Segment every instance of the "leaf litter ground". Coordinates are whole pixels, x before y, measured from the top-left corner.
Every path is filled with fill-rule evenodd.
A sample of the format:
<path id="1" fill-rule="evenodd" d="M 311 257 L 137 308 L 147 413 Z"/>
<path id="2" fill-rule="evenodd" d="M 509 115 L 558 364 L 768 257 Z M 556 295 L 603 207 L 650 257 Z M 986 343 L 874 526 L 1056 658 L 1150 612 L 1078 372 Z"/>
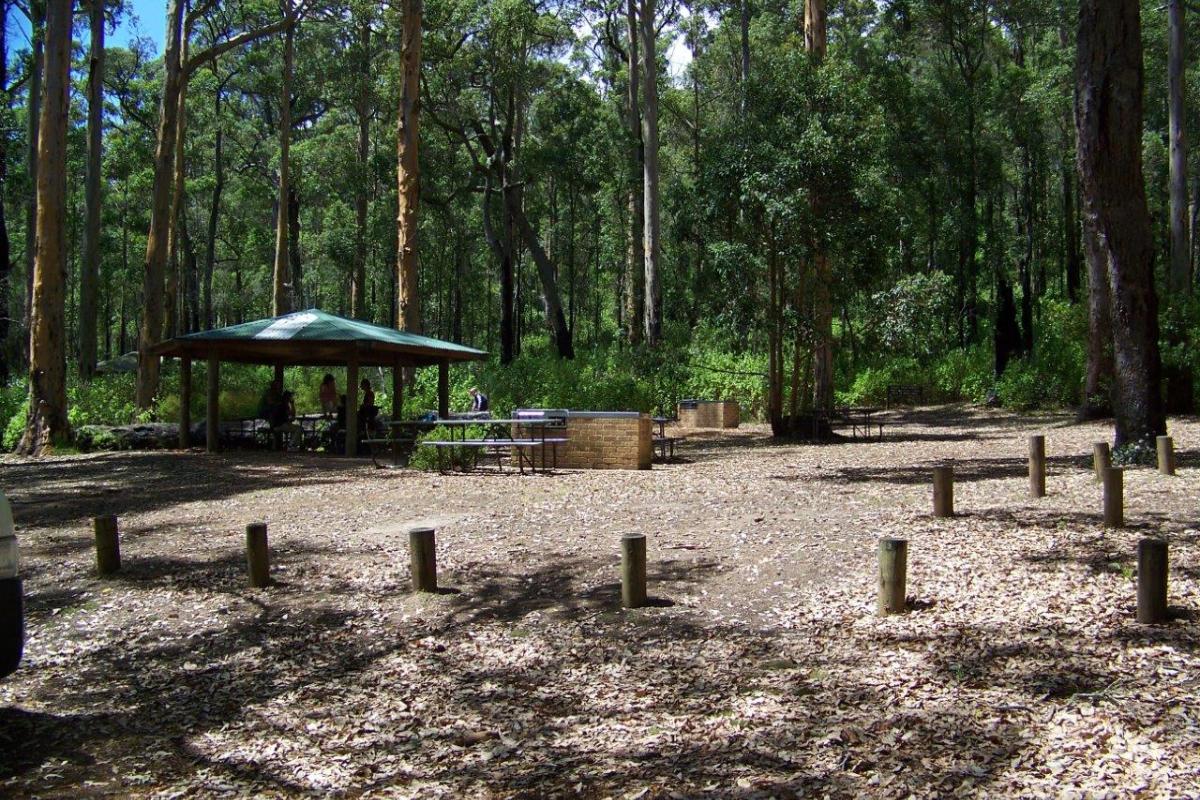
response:
<path id="1" fill-rule="evenodd" d="M 894 414 L 885 441 L 815 446 L 773 444 L 761 428 L 689 436 L 677 462 L 643 473 L 562 471 L 550 476 L 423 474 L 305 455 L 128 453 L 0 462 L 0 486 L 13 501 L 22 543 L 28 607 L 26 661 L 0 688 L 0 795 L 177 797 L 335 795 L 394 797 L 1200 797 L 1200 519 L 1200 421 L 1172 419 L 1181 471 L 1172 479 L 1141 468 L 1126 473 L 1126 529 L 1104 530 L 1089 452 L 1111 429 L 1055 416 L 1021 417 L 959 406 Z M 1135 623 L 1136 541 L 1149 534 L 1171 545 L 1170 625 Z M 883 619 L 874 616 L 876 540 L 885 535 L 909 539 L 909 614 Z M 619 536 L 632 532 L 649 536 L 651 607 L 629 612 L 619 608 Z M 418 523 L 437 527 L 440 595 L 419 597 L 409 590 L 407 530 Z M 121 516 L 123 571 L 111 579 L 94 577 L 89 519 L 109 512 Z M 245 588 L 244 525 L 268 522 L 275 587 Z M 930 468 L 954 461 L 958 518 L 930 517 Z M 1029 433 L 1047 434 L 1049 497 L 1028 498 L 1025 458 Z"/>

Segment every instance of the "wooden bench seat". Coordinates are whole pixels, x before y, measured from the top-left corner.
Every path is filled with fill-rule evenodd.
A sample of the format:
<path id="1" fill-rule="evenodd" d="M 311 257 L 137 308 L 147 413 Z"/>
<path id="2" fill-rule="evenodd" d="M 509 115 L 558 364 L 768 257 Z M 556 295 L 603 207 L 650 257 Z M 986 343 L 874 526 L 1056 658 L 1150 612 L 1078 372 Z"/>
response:
<path id="1" fill-rule="evenodd" d="M 664 436 L 652 436 L 652 446 L 661 453 L 661 459 L 665 461 L 675 457 L 675 447 L 678 442 L 685 440 L 685 437 Z"/>
<path id="2" fill-rule="evenodd" d="M 552 441 L 537 439 L 472 439 L 468 440 L 427 440 L 419 442 L 419 446 L 431 446 L 439 453 L 438 460 L 438 472 L 443 472 L 441 452 L 454 448 L 463 448 L 476 453 L 472 466 L 477 463 L 478 455 L 495 456 L 497 468 L 503 471 L 502 457 L 515 451 L 519 470 L 524 474 L 524 467 L 527 459 L 532 470 L 536 471 L 536 463 L 532 455 L 533 451 Z"/>

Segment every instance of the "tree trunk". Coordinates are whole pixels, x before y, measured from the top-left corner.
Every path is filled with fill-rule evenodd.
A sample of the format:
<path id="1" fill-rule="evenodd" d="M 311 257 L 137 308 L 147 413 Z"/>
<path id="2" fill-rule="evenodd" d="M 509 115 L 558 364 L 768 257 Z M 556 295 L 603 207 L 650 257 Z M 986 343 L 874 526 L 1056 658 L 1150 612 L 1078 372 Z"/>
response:
<path id="1" fill-rule="evenodd" d="M 813 369 L 813 403 L 817 410 L 828 410 L 832 408 L 834 399 L 833 342 L 832 266 L 824 237 L 817 233 L 813 240 L 814 283 L 812 291 L 814 318 Z M 816 64 L 823 63 L 827 48 L 827 20 L 825 0 L 805 0 L 805 49 Z M 811 200 L 814 221 L 821 220 L 821 198 L 815 192 Z"/>
<path id="2" fill-rule="evenodd" d="M 223 130 L 221 118 L 221 102 L 222 92 L 219 86 L 215 94 L 214 109 L 214 119 L 216 123 L 214 146 L 213 184 L 206 239 L 204 271 L 202 283 L 202 329 L 209 330 L 214 327 L 214 314 L 212 293 L 216 256 L 217 235 L 220 215 L 221 201 L 225 180 L 223 149 Z"/>
<path id="3" fill-rule="evenodd" d="M 10 246 L 4 203 L 0 201 L 0 386 L 7 385 L 12 368 L 10 361 L 11 343 L 9 339 L 12 297 L 12 268 Z M 0 198 L 7 197 L 8 158 L 9 152 L 9 130 L 0 128 Z M 8 97 L 7 46 L 7 37 L 0 34 L 0 91 Z M 0 31 L 7 31 L 9 0 L 0 0 Z M 5 99 L 5 110 L 8 110 L 9 101 Z"/>
<path id="4" fill-rule="evenodd" d="M 404 0 L 403 38 L 401 49 L 402 78 L 397 137 L 398 176 L 397 309 L 397 323 L 401 330 L 420 332 L 422 327 L 418 265 L 418 233 L 420 190 L 420 176 L 418 155 L 419 135 L 419 83 L 421 64 L 423 0 Z"/>
<path id="5" fill-rule="evenodd" d="M 25 430 L 18 448 L 22 454 L 41 454 L 70 439 L 70 428 L 67 416 L 65 319 L 66 239 L 64 235 L 66 192 L 66 144 L 69 106 L 72 0 L 48 0 L 46 17 L 45 90 L 39 127 L 37 199 L 38 205 L 30 342 L 30 402 Z"/>
<path id="6" fill-rule="evenodd" d="M 289 262 L 289 269 L 292 291 L 290 296 L 292 308 L 305 308 L 305 300 L 302 257 L 299 245 L 300 235 L 300 199 L 294 181 L 290 181 L 287 206 L 288 212 Z"/>
<path id="7" fill-rule="evenodd" d="M 86 199 L 86 220 L 83 263 L 80 280 L 79 313 L 79 371 L 81 379 L 88 380 L 94 374 L 97 360 L 97 289 L 100 265 L 101 193 L 104 53 L 104 29 L 105 25 L 104 0 L 91 0 L 89 18 L 90 36 L 89 71 L 87 89 L 88 101 Z"/>
<path id="8" fill-rule="evenodd" d="M 184 195 L 186 171 L 184 146 L 185 142 L 187 118 L 186 108 L 187 82 L 182 80 L 179 88 L 174 143 L 172 191 L 170 222 L 168 230 L 168 265 L 164 304 L 164 321 L 162 335 L 165 340 L 179 334 L 178 313 L 180 305 L 180 279 L 182 271 L 179 236 L 182 218 L 185 212 Z M 188 48 L 188 34 L 185 29 L 181 46 L 181 62 L 186 63 Z"/>
<path id="9" fill-rule="evenodd" d="M 139 360 L 136 387 L 136 401 L 138 408 L 149 409 L 153 404 L 159 385 L 159 358 L 151 356 L 146 351 L 160 340 L 164 314 L 164 273 L 168 252 L 168 230 L 170 222 L 172 182 L 178 103 L 182 81 L 180 49 L 182 34 L 183 3 L 179 0 L 170 0 L 167 11 L 167 28 L 163 59 L 164 77 L 156 145 L 151 203 L 151 219 L 144 266 L 143 309 L 139 333 Z"/>
<path id="10" fill-rule="evenodd" d="M 359 83 L 355 99 L 355 110 L 357 121 L 357 136 L 356 163 L 358 178 L 355 189 L 356 234 L 355 239 L 355 257 L 350 278 L 350 316 L 357 319 L 364 317 L 364 296 L 367 254 L 367 233 L 370 179 L 369 169 L 370 145 L 371 49 L 371 20 L 369 14 L 358 21 L 359 46 L 360 50 Z"/>
<path id="11" fill-rule="evenodd" d="M 644 156 L 644 229 L 643 233 L 645 266 L 645 339 L 648 346 L 655 347 L 660 343 L 662 332 L 662 307 L 660 261 L 661 249 L 659 176 L 658 101 L 656 46 L 656 0 L 641 0 L 640 27 L 641 31 L 643 103 L 642 133 Z"/>
<path id="12" fill-rule="evenodd" d="M 294 66 L 295 18 L 291 0 L 286 1 L 286 13 L 290 21 L 284 31 L 283 73 L 280 94 L 280 144 L 275 246 L 272 279 L 272 315 L 276 316 L 288 313 L 292 310 L 293 277 L 290 273 L 289 234 L 290 166 L 290 144 L 292 123 L 291 100 Z"/>
<path id="13" fill-rule="evenodd" d="M 518 196 L 514 200 L 512 209 L 516 224 L 536 266 L 546 302 L 546 314 L 550 323 L 558 356 L 565 359 L 574 359 L 572 335 L 563 311 L 555 277 L 556 270 L 542 248 L 539 238 L 529 222 L 522 208 Z M 520 191 L 515 189 L 514 194 Z"/>
<path id="14" fill-rule="evenodd" d="M 1170 284 L 1173 291 L 1180 294 L 1189 294 L 1191 290 L 1190 248 L 1188 219 L 1187 154 L 1185 104 L 1186 80 L 1186 32 L 1184 0 L 1167 0 L 1169 35 L 1168 78 L 1170 162 Z"/>
<path id="15" fill-rule="evenodd" d="M 1143 181 L 1141 142 L 1143 127 L 1143 73 L 1138 0 L 1081 0 L 1076 74 L 1078 91 L 1078 155 L 1084 217 L 1096 234 L 1100 253 L 1107 266 L 1113 334 L 1115 382 L 1116 445 L 1137 444 L 1152 447 L 1157 435 L 1165 434 L 1165 420 L 1160 390 L 1161 366 L 1158 344 L 1157 299 L 1154 286 L 1153 247 L 1150 221 Z"/>
<path id="16" fill-rule="evenodd" d="M 1113 352 L 1113 338 L 1107 261 L 1098 238 L 1087 222 L 1083 225 L 1085 250 L 1089 278 L 1088 293 L 1088 337 L 1084 393 L 1079 412 L 1080 420 L 1103 418 L 1111 415 L 1113 406 L 1113 383 L 1114 375 Z"/>
<path id="17" fill-rule="evenodd" d="M 39 127 L 41 118 L 42 88 L 44 68 L 44 32 L 45 10 L 44 0 L 31 0 L 30 5 L 32 44 L 30 63 L 31 67 L 27 121 L 27 167 L 31 186 L 26 205 L 25 256 L 26 276 L 25 307 L 24 322 L 26 335 L 31 330 L 32 304 L 32 293 L 36 248 L 37 204 Z"/>
<path id="18" fill-rule="evenodd" d="M 644 272 L 645 268 L 644 233 L 645 201 L 644 186 L 644 154 L 640 97 L 641 90 L 640 37 L 637 20 L 637 0 L 627 0 L 626 8 L 628 61 L 627 122 L 630 140 L 630 186 L 628 195 L 629 232 L 625 286 L 625 313 L 628 342 L 635 345 L 642 341 L 644 325 Z"/>

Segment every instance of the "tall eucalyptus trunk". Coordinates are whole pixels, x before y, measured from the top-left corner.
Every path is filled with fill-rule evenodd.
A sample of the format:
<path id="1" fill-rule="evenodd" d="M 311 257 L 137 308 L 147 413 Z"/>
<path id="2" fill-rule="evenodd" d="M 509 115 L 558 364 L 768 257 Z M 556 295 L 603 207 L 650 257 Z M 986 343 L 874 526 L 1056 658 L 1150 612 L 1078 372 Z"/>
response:
<path id="1" fill-rule="evenodd" d="M 643 99 L 642 132 L 644 159 L 644 214 L 645 302 L 645 342 L 652 347 L 659 345 L 662 333 L 662 306 L 660 261 L 661 251 L 658 99 L 656 45 L 656 0 L 641 0 L 640 11 Z"/>
<path id="2" fill-rule="evenodd" d="M 288 0 L 287 11 L 289 22 L 284 31 L 283 69 L 279 103 L 279 163 L 275 247 L 272 277 L 272 316 L 278 316 L 292 311 L 292 297 L 293 281 L 290 271 L 290 247 L 294 245 L 289 241 L 289 201 L 291 196 L 290 177 L 290 146 L 292 127 L 291 100 L 294 68 L 294 51 L 295 25 L 294 9 Z"/>
<path id="3" fill-rule="evenodd" d="M 1182 294 L 1190 293 L 1192 284 L 1190 250 L 1185 102 L 1186 82 L 1186 32 L 1184 0 L 1167 0 L 1169 39 L 1168 72 L 1168 92 L 1170 159 L 1169 172 L 1170 194 L 1170 284 L 1173 291 Z"/>
<path id="4" fill-rule="evenodd" d="M 419 82 L 421 65 L 423 0 L 403 0 L 404 11 L 401 53 L 402 80 L 397 133 L 398 186 L 397 247 L 397 325 L 402 330 L 420 332 L 422 328 L 418 263 L 418 236 L 420 189 L 420 175 L 418 154 L 419 138 Z"/>
<path id="5" fill-rule="evenodd" d="M 87 381 L 94 373 L 97 361 L 97 287 L 99 280 L 100 263 L 102 139 L 103 127 L 103 84 L 105 45 L 104 38 L 105 17 L 103 0 L 91 0 L 89 12 L 90 42 L 87 93 L 88 114 L 87 131 L 87 169 L 85 182 L 86 216 L 83 262 L 80 279 L 79 314 L 79 376 Z"/>
<path id="6" fill-rule="evenodd" d="M 66 146 L 69 106 L 72 0 L 48 0 L 46 7 L 44 95 L 39 122 L 36 238 L 30 338 L 29 403 L 26 426 L 17 450 L 24 454 L 43 454 L 70 440 L 66 390 L 66 335 L 65 316 L 67 239 L 65 235 L 66 209 Z"/>
<path id="7" fill-rule="evenodd" d="M 1154 285 L 1154 248 L 1142 169 L 1143 73 L 1139 0 L 1081 0 L 1076 69 L 1078 93 L 1078 158 L 1085 220 L 1095 233 L 1102 258 L 1106 263 L 1110 297 L 1115 385 L 1116 445 L 1135 444 L 1153 449 L 1154 437 L 1165 432 L 1165 415 L 1160 391 L 1161 363 L 1158 345 L 1158 303 Z"/>

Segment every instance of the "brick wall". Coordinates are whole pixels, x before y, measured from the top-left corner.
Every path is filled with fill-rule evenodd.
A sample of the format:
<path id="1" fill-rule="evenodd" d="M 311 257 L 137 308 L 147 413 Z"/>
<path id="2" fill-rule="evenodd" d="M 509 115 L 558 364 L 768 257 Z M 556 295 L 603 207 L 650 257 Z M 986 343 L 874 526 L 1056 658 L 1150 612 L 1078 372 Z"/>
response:
<path id="1" fill-rule="evenodd" d="M 694 429 L 709 428 L 737 428 L 740 423 L 740 409 L 736 401 L 703 401 L 698 403 L 696 409 L 678 408 L 678 415 L 681 427 Z"/>
<path id="2" fill-rule="evenodd" d="M 650 469 L 652 460 L 652 429 L 649 415 L 604 415 L 590 416 L 573 413 L 568 417 L 563 435 L 569 440 L 558 446 L 558 463 L 560 467 L 575 469 L 620 469 L 637 470 Z M 549 437 L 558 432 L 548 432 Z"/>

